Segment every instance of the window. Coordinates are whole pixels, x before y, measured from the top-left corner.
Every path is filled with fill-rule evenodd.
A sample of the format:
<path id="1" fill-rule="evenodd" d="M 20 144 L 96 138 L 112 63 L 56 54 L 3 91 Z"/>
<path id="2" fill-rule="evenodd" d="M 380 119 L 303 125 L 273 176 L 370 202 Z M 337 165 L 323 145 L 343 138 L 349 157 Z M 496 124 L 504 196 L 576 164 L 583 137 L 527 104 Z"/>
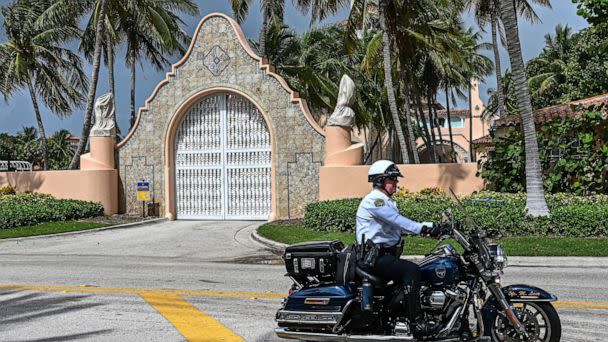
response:
<path id="1" fill-rule="evenodd" d="M 464 128 L 465 126 L 465 120 L 464 116 L 451 116 L 451 124 L 452 128 Z M 447 117 L 438 117 L 437 120 L 441 128 L 443 128 L 448 129 L 449 127 L 447 121 Z M 423 123 L 419 121 L 418 125 L 423 128 Z M 431 124 L 428 122 L 427 120 L 427 124 Z M 434 124 L 433 127 L 435 127 Z"/>
<path id="2" fill-rule="evenodd" d="M 464 116 L 452 116 L 450 122 L 451 120 L 451 124 L 452 128 L 464 128 Z M 444 126 L 447 128 L 447 122 Z"/>
<path id="3" fill-rule="evenodd" d="M 464 117 L 462 116 L 451 116 L 451 124 L 452 128 L 464 128 Z M 442 128 L 448 129 L 449 128 L 447 120 L 447 117 L 439 117 L 437 119 L 440 126 Z"/>

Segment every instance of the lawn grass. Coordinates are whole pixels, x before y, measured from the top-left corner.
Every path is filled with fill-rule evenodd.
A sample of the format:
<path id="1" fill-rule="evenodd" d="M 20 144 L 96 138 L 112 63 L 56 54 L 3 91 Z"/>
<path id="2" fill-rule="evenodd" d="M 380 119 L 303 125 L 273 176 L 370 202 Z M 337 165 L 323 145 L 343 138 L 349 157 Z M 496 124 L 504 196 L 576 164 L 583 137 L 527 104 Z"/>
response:
<path id="1" fill-rule="evenodd" d="M 60 221 L 56 222 L 48 222 L 33 226 L 24 226 L 4 229 L 0 229 L 0 239 L 41 235 L 53 234 L 91 229 L 107 226 L 107 224 L 95 222 L 81 221 Z"/>
<path id="2" fill-rule="evenodd" d="M 501 239 L 495 242 L 502 244 L 508 256 L 608 256 L 608 238 L 584 238 L 562 237 L 509 237 Z M 317 240 L 340 240 L 347 244 L 354 244 L 354 234 L 347 232 L 328 232 L 314 231 L 297 224 L 280 224 L 270 223 L 259 227 L 259 234 L 269 239 L 288 244 Z M 436 240 L 418 237 L 405 237 L 404 255 L 423 255 L 427 253 L 437 244 Z M 451 242 L 455 247 L 459 247 L 455 242 Z"/>

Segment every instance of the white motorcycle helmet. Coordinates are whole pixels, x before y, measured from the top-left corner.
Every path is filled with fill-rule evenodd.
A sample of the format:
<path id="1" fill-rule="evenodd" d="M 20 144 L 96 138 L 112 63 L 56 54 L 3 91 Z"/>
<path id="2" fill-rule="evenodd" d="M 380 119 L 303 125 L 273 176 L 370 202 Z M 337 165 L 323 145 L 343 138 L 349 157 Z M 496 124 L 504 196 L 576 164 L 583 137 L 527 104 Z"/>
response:
<path id="1" fill-rule="evenodd" d="M 379 160 L 372 164 L 368 172 L 368 182 L 374 183 L 374 186 L 382 186 L 386 178 L 391 177 L 403 177 L 400 171 L 393 161 L 386 160 Z"/>

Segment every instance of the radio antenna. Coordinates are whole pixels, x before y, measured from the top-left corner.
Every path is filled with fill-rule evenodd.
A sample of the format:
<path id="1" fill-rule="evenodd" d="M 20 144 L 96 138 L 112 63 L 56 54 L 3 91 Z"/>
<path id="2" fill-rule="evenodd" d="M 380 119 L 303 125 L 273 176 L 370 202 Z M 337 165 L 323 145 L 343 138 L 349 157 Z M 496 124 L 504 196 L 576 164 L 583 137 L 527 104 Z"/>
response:
<path id="1" fill-rule="evenodd" d="M 477 224 L 474 221 L 468 212 L 451 187 L 449 187 L 449 189 L 450 193 L 456 202 L 460 209 L 461 209 L 465 216 L 465 220 L 470 229 L 479 229 Z"/>

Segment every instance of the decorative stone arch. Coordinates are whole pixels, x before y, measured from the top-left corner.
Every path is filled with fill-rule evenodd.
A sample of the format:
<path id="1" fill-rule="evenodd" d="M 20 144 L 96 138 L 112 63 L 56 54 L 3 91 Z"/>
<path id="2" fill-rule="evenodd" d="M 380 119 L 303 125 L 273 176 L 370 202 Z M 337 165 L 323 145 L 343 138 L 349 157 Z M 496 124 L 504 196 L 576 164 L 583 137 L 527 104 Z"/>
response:
<path id="1" fill-rule="evenodd" d="M 203 90 L 187 99 L 181 104 L 172 118 L 167 128 L 164 155 L 165 153 L 166 166 L 164 170 L 165 179 L 169 180 L 165 184 L 165 196 L 167 217 L 171 219 L 176 218 L 175 161 L 175 138 L 179 127 L 185 116 L 193 105 L 205 98 L 218 93 L 232 93 L 242 96 L 254 105 L 262 115 L 270 135 L 271 155 L 271 166 L 275 165 L 276 138 L 268 116 L 268 115 L 250 95 L 239 90 L 231 88 L 218 87 Z M 277 210 L 275 188 L 275 167 L 271 167 L 271 204 L 272 212 L 269 218 L 271 221 L 275 219 L 274 214 Z"/>
<path id="2" fill-rule="evenodd" d="M 142 179 L 149 181 L 154 201 L 160 205 L 160 213 L 171 219 L 175 219 L 175 136 L 180 122 L 191 106 L 205 97 L 221 92 L 233 93 L 243 97 L 252 103 L 262 115 L 271 136 L 271 171 L 272 213 L 270 219 L 300 217 L 306 204 L 318 200 L 319 169 L 325 157 L 324 132 L 310 113 L 305 101 L 289 88 L 285 80 L 274 72 L 274 68 L 252 51 L 236 21 L 223 14 L 213 13 L 202 19 L 195 32 L 190 46 L 184 57 L 179 61 L 158 85 L 140 110 L 134 125 L 124 140 L 117 144 L 121 193 L 121 210 L 130 213 L 141 213 L 141 204 L 136 201 L 134 188 L 137 181 Z"/>
<path id="3" fill-rule="evenodd" d="M 466 163 L 470 162 L 470 156 L 469 152 L 460 145 L 454 141 L 454 147 L 456 152 L 461 160 Z M 417 147 L 418 152 L 422 161 L 424 159 L 423 154 L 425 153 L 429 153 L 428 150 L 427 145 L 423 143 Z M 443 145 L 451 149 L 450 141 L 443 139 L 435 142 L 435 146 L 439 146 Z"/>

